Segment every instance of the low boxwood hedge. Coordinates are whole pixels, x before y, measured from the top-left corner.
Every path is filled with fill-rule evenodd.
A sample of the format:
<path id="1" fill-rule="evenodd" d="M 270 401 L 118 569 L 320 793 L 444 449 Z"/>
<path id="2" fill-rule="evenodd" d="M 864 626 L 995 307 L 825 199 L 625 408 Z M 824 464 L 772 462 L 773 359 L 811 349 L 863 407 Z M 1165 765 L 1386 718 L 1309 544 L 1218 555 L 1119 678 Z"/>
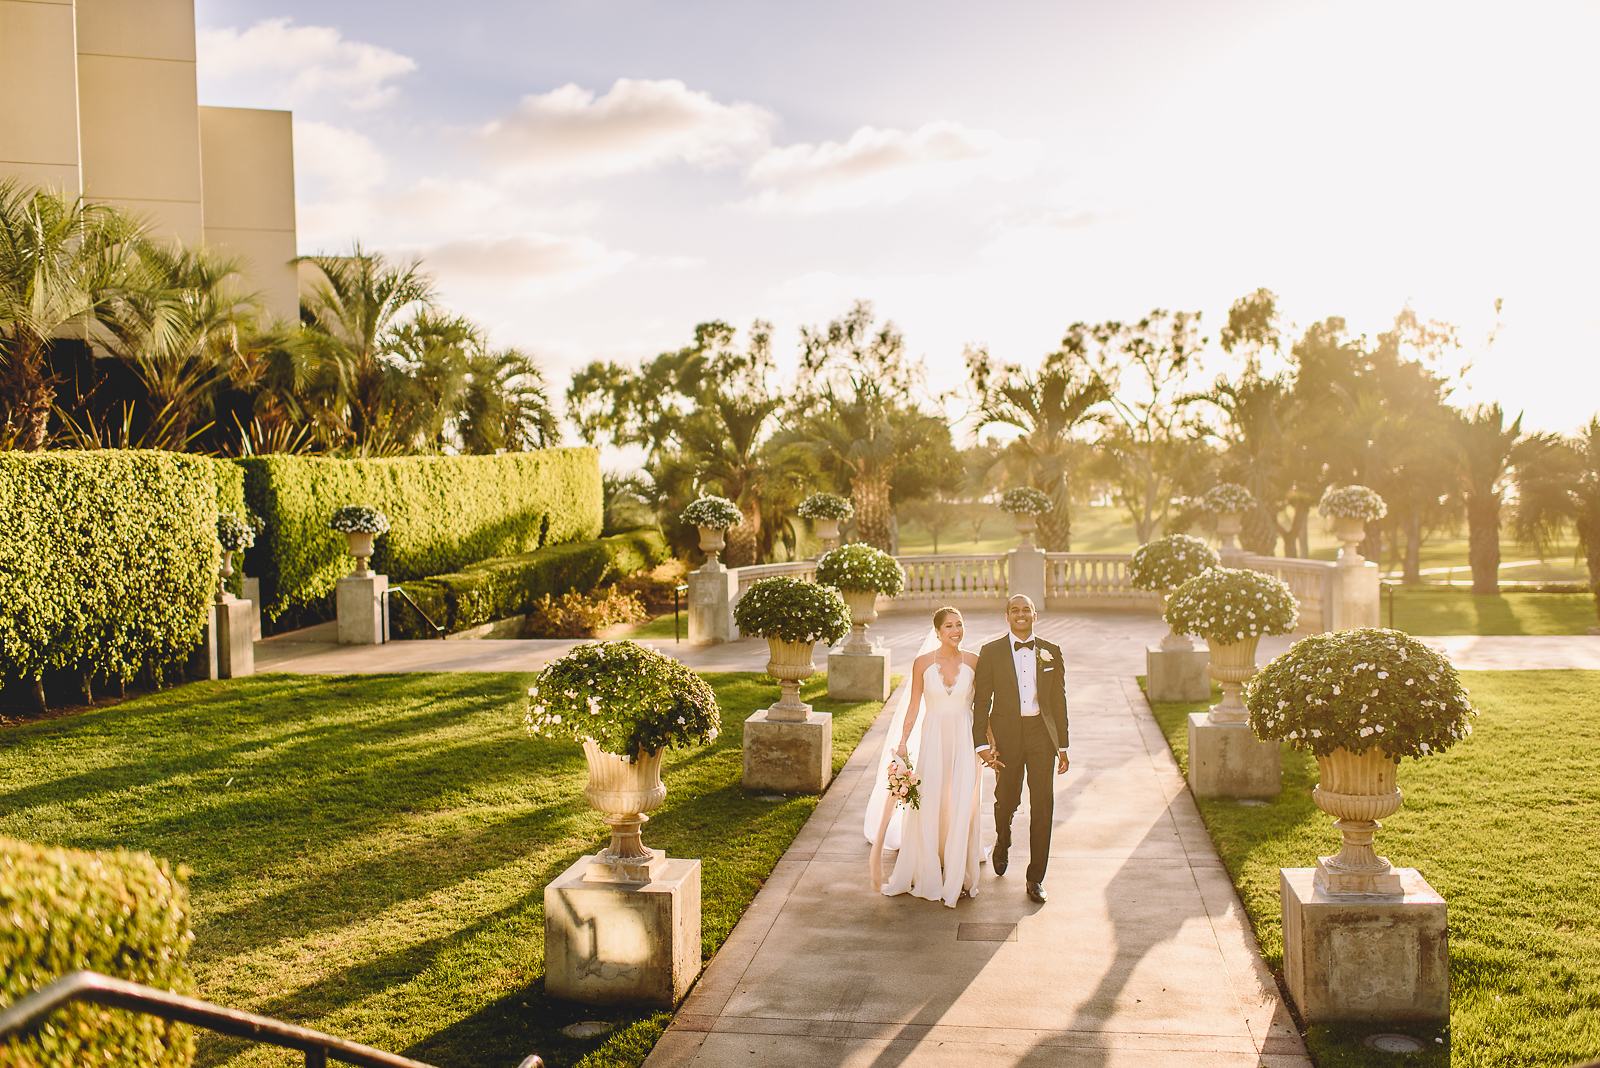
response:
<path id="1" fill-rule="evenodd" d="M 646 528 L 593 540 L 554 545 L 532 552 L 482 560 L 458 571 L 400 585 L 433 621 L 451 633 L 529 612 L 544 595 L 558 595 L 576 589 L 588 590 L 661 563 L 669 555 L 663 534 L 655 528 Z M 391 604 L 391 636 L 398 638 L 428 638 L 415 614 L 397 604 Z"/>
<path id="2" fill-rule="evenodd" d="M 216 529 L 219 506 L 243 509 L 241 472 L 231 462 L 153 451 L 0 453 L 0 679 L 33 683 L 49 672 L 72 672 L 84 677 L 132 680 L 142 672 L 161 677 L 179 666 L 200 641 L 221 558 Z"/>
<path id="3" fill-rule="evenodd" d="M 273 621 L 292 611 L 325 608 L 339 578 L 353 570 L 344 537 L 328 528 L 329 517 L 341 506 L 364 503 L 380 510 L 390 519 L 391 529 L 377 541 L 371 567 L 397 583 L 457 571 L 474 562 L 537 550 L 549 545 L 595 538 L 601 533 L 603 515 L 601 477 L 597 452 L 589 447 L 487 456 L 446 456 L 356 460 L 272 455 L 242 460 L 248 506 L 266 522 L 265 532 L 246 558 L 246 572 L 261 579 L 264 616 Z"/>
<path id="4" fill-rule="evenodd" d="M 0 974 L 0 1008 L 75 970 L 86 969 L 181 994 L 194 994 L 195 985 L 187 960 L 192 938 L 185 871 L 144 853 L 121 851 L 97 853 L 46 847 L 9 839 L 0 839 Z M 60 1009 L 28 1037 L 0 1046 L 0 1068 L 95 1065 L 188 1066 L 195 1055 L 192 1029 L 156 1017 L 79 1003 Z"/>

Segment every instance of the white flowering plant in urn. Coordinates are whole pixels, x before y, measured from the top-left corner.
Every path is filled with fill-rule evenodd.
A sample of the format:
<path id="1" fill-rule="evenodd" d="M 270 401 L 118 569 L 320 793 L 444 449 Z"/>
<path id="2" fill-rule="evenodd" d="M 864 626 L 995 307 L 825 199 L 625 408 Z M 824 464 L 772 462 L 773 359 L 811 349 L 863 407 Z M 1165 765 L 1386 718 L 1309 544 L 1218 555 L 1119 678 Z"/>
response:
<path id="1" fill-rule="evenodd" d="M 789 577 L 774 577 L 755 582 L 734 605 L 734 620 L 742 633 L 767 638 L 769 645 L 768 674 L 780 682 L 781 698 L 769 711 L 769 718 L 781 720 L 805 720 L 811 708 L 798 698 L 799 683 L 814 673 L 813 654 L 816 642 L 834 644 L 851 628 L 851 613 L 841 594 L 829 587 Z"/>
<path id="2" fill-rule="evenodd" d="M 216 530 L 218 542 L 223 551 L 223 555 L 215 599 L 220 604 L 228 599 L 226 587 L 227 581 L 234 573 L 232 558 L 235 553 L 245 551 L 254 545 L 258 530 L 254 516 L 247 518 L 230 511 L 221 511 L 217 517 Z"/>
<path id="3" fill-rule="evenodd" d="M 345 534 L 350 552 L 357 562 L 356 575 L 368 575 L 368 562 L 373 552 L 373 539 L 390 531 L 390 523 L 385 514 L 371 505 L 348 505 L 335 510 L 329 521 L 329 529 Z"/>
<path id="4" fill-rule="evenodd" d="M 1335 536 L 1342 544 L 1338 557 L 1338 562 L 1349 567 L 1366 562 L 1359 552 L 1360 543 L 1365 537 L 1365 523 L 1381 520 L 1387 513 L 1387 504 L 1377 492 L 1363 485 L 1329 486 L 1318 503 L 1318 510 L 1331 524 Z"/>
<path id="5" fill-rule="evenodd" d="M 1247 488 L 1237 483 L 1221 483 L 1214 486 L 1199 498 L 1198 504 L 1201 509 L 1213 516 L 1222 556 L 1231 560 L 1242 552 L 1237 542 L 1237 537 L 1242 529 L 1242 515 L 1256 506 L 1256 500 Z"/>
<path id="6" fill-rule="evenodd" d="M 1360 628 L 1306 637 L 1264 667 L 1249 686 L 1246 698 L 1250 725 L 1259 738 L 1280 740 L 1316 756 L 1320 774 L 1312 799 L 1337 820 L 1344 841 L 1338 856 L 1321 858 L 1316 878 L 1325 891 L 1337 893 L 1396 893 L 1401 886 L 1387 859 L 1377 855 L 1372 842 L 1380 820 L 1398 810 L 1403 797 L 1396 783 L 1396 766 L 1403 757 L 1419 758 L 1437 754 L 1469 736 L 1475 711 L 1453 665 L 1443 656 L 1400 630 Z"/>
<path id="7" fill-rule="evenodd" d="M 590 774 L 584 796 L 611 826 L 612 842 L 595 858 L 611 877 L 623 881 L 647 881 L 660 853 L 643 846 L 639 828 L 666 797 L 660 771 L 665 748 L 715 742 L 720 733 L 721 713 L 714 691 L 702 677 L 678 661 L 629 641 L 586 643 L 546 666 L 536 677 L 528 692 L 523 724 L 534 737 L 568 737 L 582 742 Z"/>
<path id="8" fill-rule="evenodd" d="M 713 570 L 721 569 L 718 556 L 726 544 L 725 532 L 743 522 L 743 515 L 736 503 L 728 498 L 712 495 L 703 495 L 687 505 L 679 517 L 687 525 L 698 527 L 699 533 L 699 545 L 707 557 L 707 567 Z"/>
<path id="9" fill-rule="evenodd" d="M 1053 505 L 1047 494 L 1033 487 L 1016 487 L 1003 492 L 999 502 L 1000 509 L 1013 516 L 1020 539 L 1019 548 L 1034 548 L 1033 535 L 1037 528 L 1037 518 L 1052 511 Z"/>
<path id="10" fill-rule="evenodd" d="M 1220 566 L 1220 557 L 1203 539 L 1185 534 L 1173 534 L 1159 538 L 1139 547 L 1132 555 L 1129 567 L 1129 582 L 1134 588 L 1161 594 L 1163 615 L 1167 598 L 1171 590 L 1210 569 Z M 1171 650 L 1189 649 L 1193 647 L 1189 638 L 1169 628 L 1169 633 L 1162 639 L 1161 648 Z"/>
<path id="11" fill-rule="evenodd" d="M 832 493 L 820 492 L 809 496 L 797 507 L 797 513 L 803 518 L 811 520 L 824 549 L 830 550 L 837 546 L 840 533 L 840 523 L 850 520 L 854 513 L 853 503 L 847 498 Z"/>
<path id="12" fill-rule="evenodd" d="M 1247 716 L 1241 695 L 1241 685 L 1254 674 L 1257 644 L 1262 636 L 1292 633 L 1298 624 L 1298 602 L 1284 581 L 1253 570 L 1218 567 L 1203 572 L 1185 582 L 1169 595 L 1164 618 L 1175 633 L 1195 635 L 1206 639 L 1211 651 L 1208 673 L 1222 685 L 1223 700 L 1209 711 L 1212 723 L 1245 723 Z"/>
<path id="13" fill-rule="evenodd" d="M 864 543 L 853 543 L 829 551 L 819 558 L 816 571 L 816 583 L 839 589 L 850 610 L 852 628 L 850 637 L 842 648 L 844 652 L 871 652 L 872 646 L 866 635 L 867 627 L 877 618 L 876 601 L 877 596 L 896 597 L 904 590 L 905 572 L 890 554 Z"/>

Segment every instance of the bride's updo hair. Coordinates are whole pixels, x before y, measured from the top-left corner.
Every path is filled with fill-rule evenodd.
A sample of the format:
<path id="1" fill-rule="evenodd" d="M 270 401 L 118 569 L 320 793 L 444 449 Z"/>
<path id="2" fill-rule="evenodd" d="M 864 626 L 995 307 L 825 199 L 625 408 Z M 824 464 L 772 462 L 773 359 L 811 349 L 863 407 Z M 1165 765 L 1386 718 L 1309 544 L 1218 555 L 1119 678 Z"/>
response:
<path id="1" fill-rule="evenodd" d="M 933 615 L 933 626 L 936 631 L 941 627 L 946 618 L 952 615 L 960 615 L 959 609 L 951 606 L 944 606 L 935 611 Z"/>

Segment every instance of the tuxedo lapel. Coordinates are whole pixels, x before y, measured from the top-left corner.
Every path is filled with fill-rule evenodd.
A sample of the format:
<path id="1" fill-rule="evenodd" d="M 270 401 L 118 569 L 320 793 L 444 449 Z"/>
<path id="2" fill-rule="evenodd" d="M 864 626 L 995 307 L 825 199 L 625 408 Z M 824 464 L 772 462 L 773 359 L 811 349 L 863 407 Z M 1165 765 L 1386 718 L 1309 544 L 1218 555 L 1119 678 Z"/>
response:
<path id="1" fill-rule="evenodd" d="M 1020 715 L 1020 688 L 1017 676 L 1012 641 L 1012 637 L 1009 632 L 1002 640 L 1002 656 L 1004 664 L 1004 678 L 1008 680 L 1011 712 Z"/>

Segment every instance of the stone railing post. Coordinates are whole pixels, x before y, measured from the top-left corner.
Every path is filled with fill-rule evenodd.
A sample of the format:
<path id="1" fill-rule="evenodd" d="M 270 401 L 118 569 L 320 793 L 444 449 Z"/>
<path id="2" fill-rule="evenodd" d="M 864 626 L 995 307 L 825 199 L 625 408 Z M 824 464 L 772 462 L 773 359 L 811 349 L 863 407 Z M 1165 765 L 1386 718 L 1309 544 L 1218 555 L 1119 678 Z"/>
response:
<path id="1" fill-rule="evenodd" d="M 1331 629 L 1337 631 L 1362 627 L 1376 627 L 1380 625 L 1380 574 L 1376 564 L 1368 561 L 1355 565 L 1333 567 L 1334 577 L 1332 584 L 1333 602 L 1331 616 Z"/>
<path id="2" fill-rule="evenodd" d="M 1023 594 L 1030 598 L 1038 610 L 1042 611 L 1046 604 L 1046 553 L 1030 546 L 1011 550 L 1007 555 L 1007 599 Z"/>
<path id="3" fill-rule="evenodd" d="M 339 644 L 381 644 L 387 642 L 389 633 L 388 604 L 388 576 L 368 571 L 364 573 L 354 573 L 339 579 L 336 586 L 337 635 Z"/>
<path id="4" fill-rule="evenodd" d="M 692 643 L 718 643 L 732 640 L 735 635 L 732 612 L 738 589 L 738 574 L 718 563 L 711 562 L 688 575 L 688 636 Z"/>

